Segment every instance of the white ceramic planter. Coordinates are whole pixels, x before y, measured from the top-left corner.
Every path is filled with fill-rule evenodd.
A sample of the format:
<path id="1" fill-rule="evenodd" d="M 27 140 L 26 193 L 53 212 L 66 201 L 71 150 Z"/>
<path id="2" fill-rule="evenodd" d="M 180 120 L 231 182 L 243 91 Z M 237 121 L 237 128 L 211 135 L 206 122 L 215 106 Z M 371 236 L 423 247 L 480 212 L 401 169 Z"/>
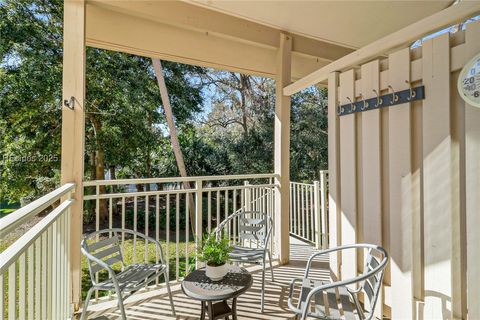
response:
<path id="1" fill-rule="evenodd" d="M 222 279 L 228 273 L 228 269 L 227 264 L 224 264 L 220 266 L 211 266 L 207 265 L 206 268 L 206 276 L 210 278 L 213 281 L 218 281 Z"/>

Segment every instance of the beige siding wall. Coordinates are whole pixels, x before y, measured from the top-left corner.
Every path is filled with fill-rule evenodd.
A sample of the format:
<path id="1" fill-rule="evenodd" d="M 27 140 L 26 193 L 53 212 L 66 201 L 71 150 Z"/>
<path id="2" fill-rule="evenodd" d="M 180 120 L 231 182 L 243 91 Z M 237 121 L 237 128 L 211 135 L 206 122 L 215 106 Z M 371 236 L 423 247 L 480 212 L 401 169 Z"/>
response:
<path id="1" fill-rule="evenodd" d="M 480 225 L 480 110 L 464 103 L 457 93 L 456 83 L 460 68 L 480 50 L 480 22 L 467 24 L 467 30 L 453 35 L 446 34 L 427 41 L 420 48 L 412 49 L 406 48 L 392 53 L 386 58 L 369 62 L 357 68 L 329 76 L 329 155 L 331 195 L 330 199 L 331 245 L 340 245 L 362 241 L 383 245 L 391 256 L 381 296 L 383 302 L 376 310 L 377 317 L 383 314 L 394 319 L 440 319 L 465 318 L 480 319 L 480 239 L 478 229 Z M 377 96 L 375 91 L 385 94 L 392 90 L 399 91 L 423 84 L 425 88 L 425 100 L 344 116 L 332 115 L 338 103 L 344 104 Z M 331 262 L 332 271 L 344 279 L 360 273 L 362 268 L 361 254 L 346 253 Z"/>

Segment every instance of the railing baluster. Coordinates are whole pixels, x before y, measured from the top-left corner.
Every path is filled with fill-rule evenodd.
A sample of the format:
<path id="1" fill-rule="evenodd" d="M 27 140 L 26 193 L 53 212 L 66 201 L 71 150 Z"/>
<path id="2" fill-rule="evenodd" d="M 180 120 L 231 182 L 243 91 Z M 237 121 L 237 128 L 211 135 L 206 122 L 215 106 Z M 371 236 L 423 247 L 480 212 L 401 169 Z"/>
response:
<path id="1" fill-rule="evenodd" d="M 188 274 L 189 266 L 189 258 L 188 254 L 189 244 L 189 199 L 189 193 L 185 193 L 185 200 L 186 206 L 185 204 L 186 210 L 185 209 L 186 219 L 186 224 L 185 231 L 186 235 L 185 240 L 185 275 Z"/>
<path id="2" fill-rule="evenodd" d="M 16 263 L 14 263 L 9 267 L 8 272 L 8 319 L 15 320 L 16 318 Z"/>
<path id="3" fill-rule="evenodd" d="M 26 304 L 26 293 L 27 295 L 26 288 L 26 254 L 24 253 L 20 256 L 19 261 L 19 314 L 19 318 L 20 320 L 24 320 L 26 316 L 26 310 L 24 307 Z"/>
<path id="4" fill-rule="evenodd" d="M 42 234 L 42 242 L 41 246 L 42 252 L 41 258 L 42 257 L 42 294 L 41 298 L 42 302 L 41 313 L 42 311 L 42 319 L 47 319 L 47 306 L 46 308 L 47 300 L 46 302 L 47 296 L 47 248 L 48 250 L 47 243 L 47 233 Z"/>
<path id="5" fill-rule="evenodd" d="M 169 264 L 170 258 L 170 194 L 167 194 L 166 197 L 166 232 L 166 256 L 167 272 L 169 275 L 170 265 L 169 267 L 170 263 Z"/>
<path id="6" fill-rule="evenodd" d="M 155 238 L 158 243 L 159 241 L 159 232 L 160 224 L 159 209 L 160 204 L 159 199 L 159 195 L 156 195 L 155 214 Z M 159 262 L 159 256 L 157 251 L 155 248 L 155 260 L 158 265 Z M 160 284 L 159 283 L 159 279 L 157 277 L 156 279 L 156 285 Z"/>
<path id="7" fill-rule="evenodd" d="M 307 238 L 306 233 L 307 235 L 307 225 L 306 223 L 308 219 L 306 219 L 306 207 L 305 209 L 306 204 L 305 197 L 306 193 L 305 190 L 305 186 L 303 185 L 301 189 L 302 195 L 301 199 L 302 207 L 302 217 L 303 219 L 302 224 L 303 232 L 302 234 L 304 238 Z"/>
<path id="8" fill-rule="evenodd" d="M 197 250 L 201 244 L 201 240 L 203 235 L 203 180 L 196 180 L 195 183 L 196 190 L 195 199 L 195 218 L 196 220 L 191 223 L 195 223 L 195 233 L 192 235 L 195 236 L 194 243 L 195 241 L 195 250 Z M 196 268 L 200 267 L 199 261 L 195 257 L 195 266 Z"/>
<path id="9" fill-rule="evenodd" d="M 144 233 L 147 237 L 149 234 L 149 196 L 146 196 L 145 199 L 144 221 L 145 231 Z M 144 242 L 145 247 L 144 258 L 144 263 L 147 263 L 148 261 L 148 241 L 146 238 Z"/>
<path id="10" fill-rule="evenodd" d="M 111 229 L 113 226 L 113 219 L 112 214 L 113 216 L 112 210 L 113 212 L 112 203 L 112 198 L 109 198 L 108 201 L 108 227 Z M 111 298 L 112 294 L 112 293 L 110 290 L 108 293 L 108 297 Z M 112 232 L 109 232 L 109 237 L 112 237 Z M 108 278 L 111 279 L 111 275 L 109 274 L 108 273 Z"/>
<path id="11" fill-rule="evenodd" d="M 307 239 L 310 240 L 310 212 L 309 208 L 310 198 L 310 188 L 309 186 L 305 186 L 305 215 L 306 225 L 307 225 L 305 230 L 306 234 L 305 233 Z"/>
<path id="12" fill-rule="evenodd" d="M 138 197 L 136 196 L 134 196 L 134 218 L 133 222 L 134 226 L 133 225 L 134 231 L 137 231 L 137 227 L 138 211 Z M 137 254 L 137 250 L 136 246 L 137 242 L 137 238 L 136 234 L 134 234 L 133 239 L 133 263 L 136 263 Z"/>
<path id="13" fill-rule="evenodd" d="M 109 227 L 110 229 L 113 228 L 113 203 L 112 198 L 109 198 L 109 218 L 108 216 L 109 222 Z M 110 231 L 109 236 L 110 237 L 112 237 L 112 233 Z"/>
<path id="14" fill-rule="evenodd" d="M 313 242 L 315 242 L 315 225 L 314 206 L 314 187 L 312 186 L 310 186 L 310 211 L 311 229 L 311 239 L 309 239 Z"/>
<path id="15" fill-rule="evenodd" d="M 293 186 L 293 185 L 290 181 L 290 190 L 289 188 L 290 195 L 290 199 L 289 208 L 290 206 L 289 213 L 289 232 L 292 233 L 293 233 L 293 198 L 292 194 Z"/>
<path id="16" fill-rule="evenodd" d="M 28 262 L 27 273 L 28 279 L 27 283 L 28 288 L 27 307 L 28 305 L 27 313 L 27 317 L 29 320 L 33 320 L 34 316 L 34 286 L 35 282 L 34 277 L 34 244 L 33 244 L 29 246 L 27 253 Z M 2 295 L 0 294 L 0 296 L 4 296 Z"/>
<path id="17" fill-rule="evenodd" d="M 207 225 L 208 233 L 212 232 L 211 231 L 211 218 L 212 220 L 211 213 L 211 191 L 208 191 L 207 196 L 207 208 L 208 206 L 207 213 Z"/>
<path id="18" fill-rule="evenodd" d="M 245 189 L 241 190 L 240 191 L 240 205 L 242 210 L 246 211 L 246 206 L 245 199 L 246 197 L 245 193 Z M 238 238 L 238 243 L 239 245 L 243 245 L 243 241 L 239 236 Z M 240 222 L 237 217 L 236 221 L 237 219 L 240 226 Z M 244 185 L 245 187 L 245 182 Z"/>
<path id="19" fill-rule="evenodd" d="M 237 191 L 235 188 L 233 191 L 233 211 L 234 213 L 237 212 Z M 233 228 L 232 232 L 233 236 L 233 242 L 236 243 L 237 233 L 237 229 L 236 224 L 237 226 L 236 220 L 238 219 L 233 219 Z"/>
<path id="20" fill-rule="evenodd" d="M 96 214 L 96 225 L 95 230 L 98 231 L 100 230 L 100 201 L 99 197 L 100 193 L 100 187 L 98 184 L 96 187 L 96 206 L 95 210 Z M 98 271 L 95 275 L 96 280 L 97 284 L 99 282 L 99 278 Z M 95 300 L 98 300 L 98 290 L 95 290 Z M 99 236 L 97 233 L 96 238 L 96 242 L 100 241 L 99 240 Z"/>
<path id="21" fill-rule="evenodd" d="M 122 214 L 121 221 L 121 228 L 124 229 L 125 229 L 125 197 L 122 197 L 122 209 L 121 216 Z M 121 239 L 122 239 L 121 242 L 122 254 L 124 254 L 125 242 L 125 232 L 122 232 Z M 123 269 L 123 266 L 122 267 Z"/>
<path id="22" fill-rule="evenodd" d="M 35 318 L 40 320 L 41 316 L 41 290 L 42 286 L 41 273 L 41 237 L 39 237 L 35 242 Z"/>
<path id="23" fill-rule="evenodd" d="M 51 228 L 51 237 L 50 241 L 51 257 L 51 265 L 50 269 L 51 271 L 50 276 L 51 290 L 49 306 L 50 310 L 49 314 L 50 314 L 52 319 L 58 318 L 53 301 L 57 302 L 58 298 L 56 290 L 58 283 L 58 277 L 57 279 L 58 271 L 57 256 L 58 252 L 57 233 L 58 226 L 57 222 L 54 222 Z"/>
<path id="24" fill-rule="evenodd" d="M 48 239 L 47 242 L 47 266 L 46 264 L 47 272 L 47 289 L 46 294 L 47 294 L 46 298 L 47 308 L 47 315 L 48 319 L 52 319 L 52 292 L 53 272 L 52 274 L 53 268 L 52 269 L 53 261 L 53 229 L 51 225 L 48 229 L 47 234 Z"/>
<path id="25" fill-rule="evenodd" d="M 228 200 L 229 194 L 228 190 L 225 190 L 224 197 L 224 211 L 225 217 L 223 218 L 227 219 L 229 215 L 228 208 L 229 207 Z M 230 240 L 230 226 L 229 224 L 225 227 L 227 227 L 227 235 Z"/>
<path id="26" fill-rule="evenodd" d="M 216 200 L 217 204 L 216 217 L 217 222 L 216 220 L 217 228 L 218 226 L 219 225 L 221 221 L 220 220 L 220 191 L 217 191 L 217 195 Z"/>
<path id="27" fill-rule="evenodd" d="M 64 236 L 66 225 L 65 221 L 66 221 L 64 214 L 59 220 L 60 222 L 60 228 L 58 238 L 59 236 L 59 254 L 58 259 L 60 266 L 60 271 L 58 275 L 59 281 L 57 288 L 57 295 L 60 299 L 60 303 L 57 307 L 57 313 L 60 318 L 64 318 L 63 308 L 65 301 L 65 296 L 61 290 L 66 286 L 64 281 L 66 272 L 64 266 L 65 268 L 64 258 L 66 254 L 64 244 L 65 246 L 65 241 Z"/>
<path id="28" fill-rule="evenodd" d="M 180 200 L 178 192 L 176 195 L 176 279 L 178 282 L 179 278 L 179 249 L 180 231 L 179 226 L 180 222 L 179 218 L 180 210 Z"/>
<path id="29" fill-rule="evenodd" d="M 0 274 L 0 297 L 3 297 L 0 300 L 0 319 L 5 319 L 5 299 L 3 299 L 4 296 L 5 298 L 5 290 L 4 281 L 5 283 L 4 277 L 4 273 Z"/>

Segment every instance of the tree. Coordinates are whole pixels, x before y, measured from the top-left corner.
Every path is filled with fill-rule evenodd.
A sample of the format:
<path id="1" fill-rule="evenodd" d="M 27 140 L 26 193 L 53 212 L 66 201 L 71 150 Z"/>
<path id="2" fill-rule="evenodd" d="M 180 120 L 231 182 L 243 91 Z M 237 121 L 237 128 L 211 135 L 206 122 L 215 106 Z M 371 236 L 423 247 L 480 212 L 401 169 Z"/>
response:
<path id="1" fill-rule="evenodd" d="M 152 59 L 153 66 L 157 80 L 161 96 L 163 108 L 164 110 L 170 136 L 171 144 L 175 157 L 177 164 L 178 170 L 181 176 L 185 178 L 188 176 L 186 171 L 184 159 L 182 151 L 178 140 L 176 127 L 174 118 L 171 106 L 167 88 L 166 86 L 161 63 L 159 59 Z M 189 200 L 189 209 L 190 219 L 193 223 L 195 221 L 195 217 L 193 195 L 189 194 L 188 196 Z M 183 184 L 186 189 L 191 189 L 190 184 L 187 180 Z M 195 234 L 195 230 L 192 222 L 192 228 L 193 234 Z"/>
<path id="2" fill-rule="evenodd" d="M 61 132 L 61 105 L 63 0 L 6 0 L 0 3 L 0 23 L 2 63 L 0 67 L 0 89 L 1 95 L 0 122 L 2 135 L 0 139 L 0 199 L 5 198 L 16 201 L 27 196 L 41 196 L 58 185 Z M 171 150 L 164 148 L 166 136 L 163 127 L 165 121 L 155 76 L 150 59 L 121 53 L 87 47 L 86 141 L 86 178 L 103 179 L 107 171 L 113 176 L 138 178 L 153 176 L 163 171 L 154 165 L 172 157 Z M 201 89 L 189 80 L 192 74 L 201 74 L 204 69 L 175 63 L 165 63 L 166 85 L 173 97 L 171 103 L 179 127 L 187 125 L 195 113 L 199 112 L 202 100 Z M 175 171 L 171 170 L 167 173 L 174 175 Z"/>

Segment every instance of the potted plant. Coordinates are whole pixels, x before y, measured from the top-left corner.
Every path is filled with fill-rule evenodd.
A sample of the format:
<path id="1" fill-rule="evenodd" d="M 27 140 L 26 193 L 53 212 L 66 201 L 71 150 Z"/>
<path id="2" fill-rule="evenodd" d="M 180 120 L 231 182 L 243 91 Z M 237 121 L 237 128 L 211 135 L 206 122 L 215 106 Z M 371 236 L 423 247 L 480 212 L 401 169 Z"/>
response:
<path id="1" fill-rule="evenodd" d="M 226 264 L 229 259 L 229 255 L 232 249 L 229 242 L 229 239 L 222 234 L 218 239 L 214 231 L 212 233 L 204 237 L 201 246 L 199 246 L 197 256 L 199 260 L 206 263 L 206 276 L 210 278 L 213 281 L 219 281 L 228 273 L 228 269 Z"/>

